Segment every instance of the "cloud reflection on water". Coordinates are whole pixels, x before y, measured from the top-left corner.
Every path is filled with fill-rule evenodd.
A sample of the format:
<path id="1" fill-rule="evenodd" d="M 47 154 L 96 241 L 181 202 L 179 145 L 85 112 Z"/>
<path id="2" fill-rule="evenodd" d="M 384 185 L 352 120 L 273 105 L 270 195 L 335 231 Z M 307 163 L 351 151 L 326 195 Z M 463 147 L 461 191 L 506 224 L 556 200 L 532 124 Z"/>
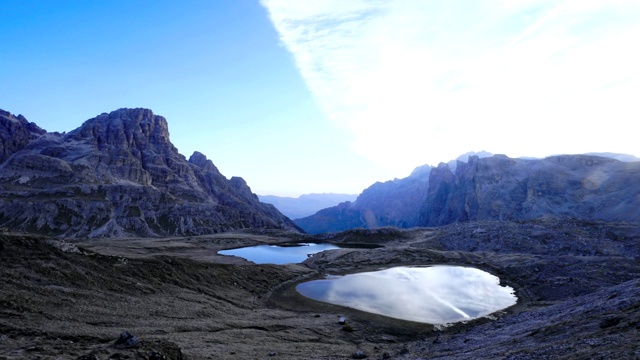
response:
<path id="1" fill-rule="evenodd" d="M 313 281 L 299 284 L 296 289 L 303 295 L 317 300 L 401 319 L 437 324 L 459 321 L 480 317 L 510 306 L 517 302 L 512 288 L 500 286 L 498 278 L 481 270 L 466 267 L 442 266 L 432 267 L 398 267 L 379 271 L 348 275 L 341 277 Z"/>

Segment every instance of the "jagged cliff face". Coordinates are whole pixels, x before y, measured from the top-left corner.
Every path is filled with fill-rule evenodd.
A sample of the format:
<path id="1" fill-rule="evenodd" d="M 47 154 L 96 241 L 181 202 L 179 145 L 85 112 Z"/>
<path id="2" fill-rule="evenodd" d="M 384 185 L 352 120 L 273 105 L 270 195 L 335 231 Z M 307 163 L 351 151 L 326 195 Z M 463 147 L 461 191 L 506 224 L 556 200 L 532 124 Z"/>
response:
<path id="1" fill-rule="evenodd" d="M 22 118 L 4 112 L 0 113 L 0 138 L 2 142 L 0 169 L 0 226 L 10 229 L 70 237 L 195 235 L 246 228 L 296 228 L 294 224 L 271 205 L 261 203 L 241 178 L 226 179 L 203 154 L 196 152 L 187 160 L 170 142 L 167 120 L 147 109 L 121 109 L 86 121 L 81 127 L 67 134 L 48 133 Z"/>
<path id="2" fill-rule="evenodd" d="M 355 202 L 324 209 L 312 216 L 296 220 L 297 224 L 310 233 L 341 231 L 354 228 L 374 228 L 384 226 L 410 227 L 419 226 L 437 226 L 473 220 L 522 220 L 546 217 L 564 217 L 589 220 L 640 222 L 640 162 L 623 162 L 607 157 L 587 155 L 572 155 L 556 156 L 543 159 L 514 159 L 501 155 L 491 157 L 470 156 L 467 162 L 459 161 L 454 165 L 442 163 L 436 168 L 419 168 L 408 178 L 374 184 L 363 192 Z"/>
<path id="3" fill-rule="evenodd" d="M 566 155 L 534 160 L 514 159 L 498 155 L 493 157 L 481 159 L 472 156 L 467 163 L 458 163 L 455 174 L 446 166 L 440 166 L 432 171 L 427 199 L 420 213 L 419 225 L 428 226 L 442 225 L 462 221 L 487 219 L 514 220 L 532 219 L 547 216 L 576 218 L 589 220 L 626 221 L 640 221 L 640 162 L 623 162 L 609 158 L 586 155 Z"/>

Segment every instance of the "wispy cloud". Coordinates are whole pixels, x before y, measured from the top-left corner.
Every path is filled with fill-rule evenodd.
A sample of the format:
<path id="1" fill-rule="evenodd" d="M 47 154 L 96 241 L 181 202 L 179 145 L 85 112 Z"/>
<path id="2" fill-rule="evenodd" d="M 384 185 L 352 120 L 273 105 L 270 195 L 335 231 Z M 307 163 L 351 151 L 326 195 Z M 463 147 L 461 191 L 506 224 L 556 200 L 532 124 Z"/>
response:
<path id="1" fill-rule="evenodd" d="M 640 1 L 581 0 L 551 1 L 502 1 L 328 0 L 310 1 L 288 0 L 262 0 L 283 43 L 294 56 L 297 65 L 315 98 L 330 119 L 354 132 L 354 150 L 390 169 L 406 172 L 419 164 L 445 161 L 470 150 L 486 150 L 515 156 L 596 151 L 625 152 L 640 155 L 640 142 L 636 140 L 640 113 L 640 50 L 637 44 L 640 37 Z"/>

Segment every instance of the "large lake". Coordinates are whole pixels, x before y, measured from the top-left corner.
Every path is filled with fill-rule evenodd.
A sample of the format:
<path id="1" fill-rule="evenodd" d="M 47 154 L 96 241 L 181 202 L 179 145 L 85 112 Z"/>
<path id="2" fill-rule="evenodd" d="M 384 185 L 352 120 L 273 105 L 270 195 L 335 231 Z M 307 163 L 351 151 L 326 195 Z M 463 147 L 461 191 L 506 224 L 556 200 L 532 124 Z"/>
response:
<path id="1" fill-rule="evenodd" d="M 304 243 L 294 243 L 296 244 L 276 245 L 260 245 L 235 249 L 221 250 L 217 254 L 237 256 L 253 262 L 257 264 L 276 264 L 299 263 L 303 261 L 313 254 L 327 250 L 337 249 L 340 248 L 332 244 Z"/>
<path id="2" fill-rule="evenodd" d="M 515 304 L 517 299 L 512 288 L 500 285 L 497 277 L 481 270 L 469 267 L 449 266 L 432 266 L 428 267 L 397 267 L 384 270 L 340 276 L 332 276 L 325 279 L 312 281 L 299 284 L 296 289 L 300 294 L 316 300 L 400 319 L 433 324 L 441 324 L 469 320 L 487 315 Z"/>

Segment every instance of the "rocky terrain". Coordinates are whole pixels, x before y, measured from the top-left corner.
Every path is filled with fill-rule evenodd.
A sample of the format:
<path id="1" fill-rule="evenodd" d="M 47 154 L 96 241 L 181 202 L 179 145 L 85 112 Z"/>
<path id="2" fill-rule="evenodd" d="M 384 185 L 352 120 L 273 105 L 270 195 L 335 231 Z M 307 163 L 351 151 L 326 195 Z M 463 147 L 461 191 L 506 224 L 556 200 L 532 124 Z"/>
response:
<path id="1" fill-rule="evenodd" d="M 122 109 L 88 120 L 77 129 L 65 134 L 47 132 L 23 118 L 0 110 L 0 227 L 10 230 L 64 237 L 104 237 L 198 235 L 245 228 L 269 228 L 296 229 L 296 225 L 271 205 L 261 203 L 242 178 L 234 177 L 226 179 L 205 155 L 196 152 L 187 160 L 170 142 L 167 120 L 147 109 Z"/>
<path id="2" fill-rule="evenodd" d="M 0 234 L 0 359 L 349 359 L 353 358 L 388 359 L 640 359 L 640 261 L 640 228 L 637 223 L 571 220 L 557 216 L 533 220 L 515 221 L 472 221 L 431 228 L 358 230 L 313 236 L 283 231 L 254 230 L 189 237 L 117 239 L 57 239 L 21 234 Z M 424 265 L 447 264 L 477 267 L 500 277 L 502 283 L 514 288 L 519 301 L 515 306 L 477 320 L 445 326 L 436 326 L 393 319 L 305 299 L 294 291 L 295 283 L 330 274 L 343 274 L 402 265 Z M 239 258 L 216 255 L 217 250 L 248 245 L 311 240 L 364 246 L 337 249 L 317 254 L 298 265 L 257 265 Z M 339 316 L 346 317 L 348 327 L 338 324 Z"/>
<path id="3" fill-rule="evenodd" d="M 324 209 L 313 215 L 296 221 L 298 225 L 310 233 L 319 233 L 359 228 L 375 228 L 383 226 L 395 226 L 403 228 L 418 226 L 436 226 L 471 220 L 515 220 L 534 219 L 544 216 L 559 216 L 588 220 L 621 221 L 637 221 L 640 217 L 640 161 L 624 162 L 613 158 L 633 160 L 633 157 L 616 154 L 602 154 L 609 156 L 583 155 L 568 155 L 554 156 L 543 159 L 512 159 L 500 154 L 489 157 L 469 156 L 467 160 L 454 163 L 442 163 L 436 168 L 425 166 L 417 169 L 409 177 L 372 185 L 361 194 L 355 202 Z"/>

